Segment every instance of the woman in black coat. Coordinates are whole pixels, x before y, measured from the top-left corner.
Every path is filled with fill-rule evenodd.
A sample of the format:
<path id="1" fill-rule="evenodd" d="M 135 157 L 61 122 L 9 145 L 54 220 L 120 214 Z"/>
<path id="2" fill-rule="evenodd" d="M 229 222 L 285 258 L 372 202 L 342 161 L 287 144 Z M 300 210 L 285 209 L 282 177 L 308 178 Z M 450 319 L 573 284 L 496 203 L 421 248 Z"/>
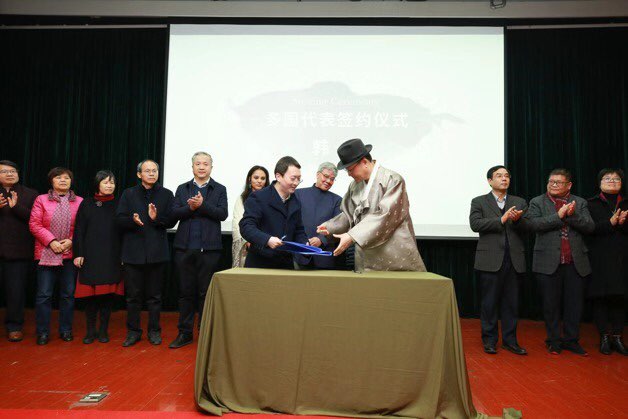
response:
<path id="1" fill-rule="evenodd" d="M 592 267 L 592 274 L 587 296 L 593 300 L 593 310 L 594 320 L 601 336 L 600 345 L 600 352 L 609 355 L 613 349 L 622 355 L 628 355 L 628 351 L 621 340 L 625 317 L 625 305 L 628 292 L 628 223 L 626 219 L 628 215 L 628 200 L 622 199 L 620 193 L 625 175 L 621 169 L 603 169 L 598 176 L 598 183 L 600 187 L 600 194 L 590 198 L 588 204 L 590 213 L 595 223 L 595 230 L 589 241 L 589 254 Z"/>
<path id="2" fill-rule="evenodd" d="M 85 310 L 87 323 L 87 333 L 82 343 L 89 344 L 97 337 L 100 342 L 105 343 L 109 341 L 108 332 L 108 324 L 115 295 L 124 295 L 123 284 L 121 280 L 120 234 L 116 223 L 115 216 L 118 200 L 114 198 L 115 184 L 115 175 L 109 171 L 99 171 L 95 178 L 95 196 L 87 198 L 82 202 L 77 214 L 73 241 L 74 249 L 74 264 L 80 269 L 75 294 L 75 298 L 85 298 L 86 304 Z M 97 336 L 96 330 L 96 319 L 100 311 L 100 328 Z"/>

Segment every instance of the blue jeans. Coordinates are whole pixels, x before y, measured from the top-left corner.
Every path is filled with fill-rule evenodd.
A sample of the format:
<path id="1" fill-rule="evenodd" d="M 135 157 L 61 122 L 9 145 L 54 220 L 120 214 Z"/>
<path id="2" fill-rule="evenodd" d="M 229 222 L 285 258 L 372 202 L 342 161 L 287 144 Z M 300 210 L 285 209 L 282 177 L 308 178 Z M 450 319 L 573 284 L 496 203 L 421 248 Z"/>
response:
<path id="1" fill-rule="evenodd" d="M 52 306 L 52 300 L 55 283 L 58 279 L 59 285 L 59 333 L 72 332 L 72 327 L 74 303 L 75 280 L 76 270 L 71 260 L 64 260 L 62 266 L 38 266 L 37 273 L 37 290 L 35 303 L 36 313 L 36 331 L 37 335 L 50 334 L 50 325 Z"/>

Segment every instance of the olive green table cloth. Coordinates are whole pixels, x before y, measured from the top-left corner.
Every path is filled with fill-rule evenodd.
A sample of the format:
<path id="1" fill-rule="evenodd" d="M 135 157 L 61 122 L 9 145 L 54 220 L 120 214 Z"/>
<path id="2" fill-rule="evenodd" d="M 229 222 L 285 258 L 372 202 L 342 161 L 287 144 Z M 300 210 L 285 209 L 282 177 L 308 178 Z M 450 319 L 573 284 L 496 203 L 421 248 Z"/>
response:
<path id="1" fill-rule="evenodd" d="M 372 418 L 392 416 L 403 418 L 463 418 L 483 416 L 473 406 L 465 362 L 456 300 L 452 280 L 435 274 L 423 272 L 394 272 L 298 271 L 237 268 L 215 273 L 206 298 L 198 346 L 195 376 L 195 398 L 200 408 L 215 415 L 228 412 L 342 416 Z"/>

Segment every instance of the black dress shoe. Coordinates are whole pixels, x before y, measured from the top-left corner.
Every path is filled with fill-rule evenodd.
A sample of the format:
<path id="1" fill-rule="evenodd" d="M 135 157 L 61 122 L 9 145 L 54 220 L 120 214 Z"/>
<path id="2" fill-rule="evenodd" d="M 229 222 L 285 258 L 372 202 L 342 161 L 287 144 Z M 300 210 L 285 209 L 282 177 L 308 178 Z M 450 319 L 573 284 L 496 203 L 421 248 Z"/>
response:
<path id="1" fill-rule="evenodd" d="M 588 356 L 588 354 L 581 345 L 577 342 L 562 342 L 561 345 L 562 349 L 566 350 L 578 355 L 583 356 Z"/>
<path id="2" fill-rule="evenodd" d="M 601 336 L 600 343 L 600 350 L 599 348 L 600 353 L 604 354 L 605 355 L 610 355 L 612 351 L 611 346 L 610 335 L 606 334 L 605 334 Z"/>
<path id="3" fill-rule="evenodd" d="M 100 331 L 98 339 L 99 342 L 104 343 L 108 343 L 110 340 L 107 332 L 105 331 Z"/>
<path id="4" fill-rule="evenodd" d="M 94 335 L 86 335 L 82 340 L 84 344 L 89 344 L 93 343 L 95 339 Z"/>
<path id="5" fill-rule="evenodd" d="M 190 335 L 179 333 L 177 337 L 170 343 L 169 348 L 172 349 L 176 349 L 187 345 L 192 343 L 194 338 Z"/>
<path id="6" fill-rule="evenodd" d="M 49 335 L 45 334 L 43 334 L 37 336 L 37 342 L 36 340 L 37 345 L 44 345 L 48 344 L 49 340 Z"/>
<path id="7" fill-rule="evenodd" d="M 125 347 L 129 347 L 133 345 L 134 345 L 141 340 L 141 335 L 127 335 L 126 339 L 123 341 L 122 346 Z"/>
<path id="8" fill-rule="evenodd" d="M 628 355 L 628 350 L 625 346 L 622 340 L 622 336 L 620 335 L 613 335 L 611 340 L 613 349 L 617 352 L 623 355 Z"/>
<path id="9" fill-rule="evenodd" d="M 153 332 L 148 332 L 148 338 L 150 343 L 154 345 L 159 345 L 163 342 L 162 341 L 161 335 L 159 331 L 151 331 Z"/>
<path id="10" fill-rule="evenodd" d="M 488 354 L 496 354 L 497 352 L 496 345 L 494 344 L 484 344 L 484 352 Z"/>
<path id="11" fill-rule="evenodd" d="M 71 331 L 67 332 L 62 332 L 60 335 L 60 337 L 63 341 L 68 342 L 72 341 L 73 340 L 73 336 Z"/>
<path id="12" fill-rule="evenodd" d="M 562 351 L 562 350 L 559 344 L 555 343 L 550 343 L 546 345 L 549 353 L 553 355 L 559 355 Z"/>
<path id="13" fill-rule="evenodd" d="M 515 343 L 516 344 L 503 344 L 502 347 L 507 350 L 517 355 L 527 355 L 527 351 L 526 350 Z"/>

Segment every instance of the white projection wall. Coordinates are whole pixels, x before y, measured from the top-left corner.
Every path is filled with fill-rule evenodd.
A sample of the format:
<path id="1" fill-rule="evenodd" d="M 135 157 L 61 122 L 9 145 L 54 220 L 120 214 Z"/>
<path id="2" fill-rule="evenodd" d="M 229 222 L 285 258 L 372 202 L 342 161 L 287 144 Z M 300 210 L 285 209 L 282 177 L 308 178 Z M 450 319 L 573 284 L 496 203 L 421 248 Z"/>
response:
<path id="1" fill-rule="evenodd" d="M 312 186 L 318 164 L 325 161 L 338 162 L 336 149 L 345 140 L 358 137 L 373 145 L 372 155 L 380 164 L 401 174 L 406 180 L 416 236 L 445 237 L 473 237 L 467 223 L 471 198 L 488 191 L 485 175 L 488 167 L 504 162 L 504 65 L 502 28 L 428 27 L 272 26 L 208 25 L 172 25 L 169 52 L 164 185 L 174 191 L 177 185 L 192 178 L 190 155 L 201 150 L 209 152 L 214 158 L 213 178 L 228 188 L 230 216 L 223 225 L 223 231 L 230 231 L 232 206 L 243 188 L 246 173 L 251 166 L 261 164 L 272 172 L 277 160 L 286 154 L 294 157 L 302 164 L 303 187 Z M 345 172 L 340 172 L 332 191 L 343 196 L 351 180 Z"/>

